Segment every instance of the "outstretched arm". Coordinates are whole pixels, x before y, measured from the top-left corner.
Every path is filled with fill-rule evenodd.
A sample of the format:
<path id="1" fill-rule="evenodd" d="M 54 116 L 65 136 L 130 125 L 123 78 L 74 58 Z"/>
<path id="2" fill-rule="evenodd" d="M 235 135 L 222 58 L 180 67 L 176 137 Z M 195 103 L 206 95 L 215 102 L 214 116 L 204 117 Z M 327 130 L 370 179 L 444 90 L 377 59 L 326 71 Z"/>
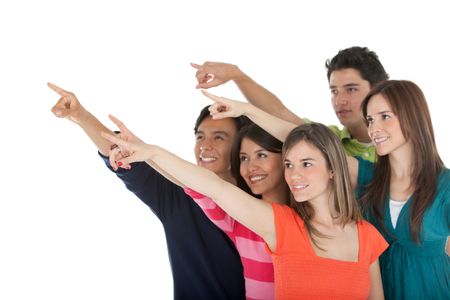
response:
<path id="1" fill-rule="evenodd" d="M 146 144 L 140 141 L 125 141 L 111 134 L 105 133 L 102 135 L 110 142 L 116 144 L 120 147 L 121 152 L 125 152 L 128 156 L 116 159 L 117 166 L 123 166 L 128 165 L 133 162 L 150 160 L 155 163 L 165 172 L 183 184 L 211 198 L 231 216 L 244 225 L 259 235 L 271 246 L 275 244 L 275 229 L 273 211 L 270 204 L 253 197 L 249 195 L 237 187 L 223 180 L 217 175 L 209 170 L 195 165 L 182 159 L 166 150 L 157 146 Z"/>
<path id="2" fill-rule="evenodd" d="M 102 137 L 100 132 L 107 132 L 111 134 L 114 133 L 101 123 L 97 118 L 84 108 L 78 100 L 74 93 L 65 90 L 49 82 L 47 86 L 61 96 L 61 97 L 51 110 L 58 118 L 65 118 L 80 126 L 96 146 L 101 154 L 108 155 L 112 143 Z"/>
<path id="3" fill-rule="evenodd" d="M 222 97 L 216 96 L 203 90 L 202 93 L 215 102 L 209 109 L 213 119 L 219 119 L 231 117 L 237 117 L 244 115 L 248 117 L 259 126 L 281 141 L 284 142 L 290 131 L 299 125 L 284 120 L 270 114 L 248 103 L 233 100 Z"/>
<path id="4" fill-rule="evenodd" d="M 266 112 L 270 113 L 279 118 L 299 125 L 304 123 L 302 119 L 287 108 L 278 97 L 255 81 L 249 76 L 240 70 L 238 66 L 226 63 L 216 62 L 206 62 L 201 65 L 192 63 L 190 64 L 193 68 L 197 69 L 196 76 L 198 83 L 197 88 L 207 89 L 213 87 L 223 84 L 231 80 L 234 81 L 237 86 L 248 101 L 252 104 Z"/>

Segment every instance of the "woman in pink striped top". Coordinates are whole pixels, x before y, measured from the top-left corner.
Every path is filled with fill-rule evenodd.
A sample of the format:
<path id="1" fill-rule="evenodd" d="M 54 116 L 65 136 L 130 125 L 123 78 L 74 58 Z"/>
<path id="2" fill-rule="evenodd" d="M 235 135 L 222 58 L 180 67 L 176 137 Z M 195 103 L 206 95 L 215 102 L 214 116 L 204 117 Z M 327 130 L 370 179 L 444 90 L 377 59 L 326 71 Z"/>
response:
<path id="1" fill-rule="evenodd" d="M 284 180 L 281 155 L 282 143 L 255 124 L 251 124 L 241 130 L 235 139 L 231 154 L 231 171 L 237 182 L 237 186 L 250 194 L 260 198 L 264 201 L 286 204 L 288 200 L 289 190 Z M 203 210 L 210 220 L 227 234 L 235 244 L 242 261 L 244 272 L 247 299 L 274 299 L 274 272 L 271 257 L 265 249 L 265 243 L 263 239 L 252 231 L 235 220 L 225 212 L 211 199 L 186 187 L 185 190 Z"/>

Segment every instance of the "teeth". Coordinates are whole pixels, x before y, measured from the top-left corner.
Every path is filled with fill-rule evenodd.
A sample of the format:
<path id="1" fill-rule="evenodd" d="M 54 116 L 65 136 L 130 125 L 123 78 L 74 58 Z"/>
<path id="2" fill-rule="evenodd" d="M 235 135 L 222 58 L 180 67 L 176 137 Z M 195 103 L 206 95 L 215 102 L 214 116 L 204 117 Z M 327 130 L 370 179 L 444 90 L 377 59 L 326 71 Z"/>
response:
<path id="1" fill-rule="evenodd" d="M 386 137 L 381 137 L 377 138 L 374 138 L 373 141 L 376 145 L 377 144 L 387 141 L 389 139 Z"/>
<path id="2" fill-rule="evenodd" d="M 294 185 L 293 188 L 296 189 L 303 189 L 309 186 L 310 185 Z"/>
<path id="3" fill-rule="evenodd" d="M 218 159 L 214 157 L 204 157 L 200 156 L 200 160 L 204 162 L 210 162 L 215 161 Z"/>
<path id="4" fill-rule="evenodd" d="M 266 178 L 266 176 L 264 175 L 260 175 L 256 176 L 252 176 L 251 175 L 250 180 L 253 184 L 253 182 L 260 181 Z"/>

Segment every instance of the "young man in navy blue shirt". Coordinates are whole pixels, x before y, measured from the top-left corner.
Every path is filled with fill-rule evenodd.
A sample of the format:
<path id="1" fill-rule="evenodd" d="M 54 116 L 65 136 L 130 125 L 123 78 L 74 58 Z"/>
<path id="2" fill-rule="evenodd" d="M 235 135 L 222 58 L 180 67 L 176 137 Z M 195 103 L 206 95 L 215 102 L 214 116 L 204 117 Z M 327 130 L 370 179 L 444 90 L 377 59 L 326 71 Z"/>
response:
<path id="1" fill-rule="evenodd" d="M 183 189 L 166 179 L 146 163 L 135 163 L 129 170 L 119 169 L 115 174 L 123 181 L 127 188 L 146 204 L 160 220 L 164 227 L 174 283 L 174 299 L 245 299 L 245 292 L 242 267 L 239 255 L 230 239 L 207 218 L 195 202 L 184 193 Z M 212 120 L 206 107 L 201 112 L 198 118 L 194 129 L 196 138 L 195 155 L 198 164 L 213 171 L 227 181 L 234 182 L 229 170 L 229 157 L 232 142 L 236 133 L 245 122 L 245 119 L 234 119 Z M 108 159 L 111 143 L 101 136 L 101 132 L 113 133 L 82 106 L 74 94 L 66 91 L 52 84 L 47 85 L 62 97 L 51 110 L 57 117 L 66 118 L 79 125 L 97 147 L 100 155 L 109 169 L 114 172 L 110 166 Z M 130 132 L 120 132 L 129 139 L 135 138 Z"/>

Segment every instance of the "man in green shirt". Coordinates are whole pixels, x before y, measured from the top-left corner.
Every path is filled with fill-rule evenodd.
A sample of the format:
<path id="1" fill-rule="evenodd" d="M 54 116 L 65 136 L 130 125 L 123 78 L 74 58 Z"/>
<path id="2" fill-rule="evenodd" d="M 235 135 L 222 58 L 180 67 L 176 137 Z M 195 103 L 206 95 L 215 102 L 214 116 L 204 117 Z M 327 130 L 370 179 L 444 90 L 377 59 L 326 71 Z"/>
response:
<path id="1" fill-rule="evenodd" d="M 376 156 L 374 148 L 371 144 L 366 127 L 360 114 L 360 104 L 373 86 L 377 83 L 388 79 L 388 75 L 384 69 L 375 52 L 371 51 L 365 47 L 351 47 L 340 51 L 330 60 L 326 61 L 327 74 L 333 109 L 343 127 L 341 130 L 338 126 L 329 126 L 341 140 L 345 150 L 348 155 L 360 157 L 373 162 Z M 220 85 L 233 80 L 248 101 L 257 107 L 277 117 L 299 125 L 310 121 L 296 115 L 283 104 L 279 98 L 252 79 L 235 65 L 216 62 L 206 62 L 202 65 L 192 64 L 197 71 L 196 75 L 198 82 L 197 88 L 206 89 Z"/>

